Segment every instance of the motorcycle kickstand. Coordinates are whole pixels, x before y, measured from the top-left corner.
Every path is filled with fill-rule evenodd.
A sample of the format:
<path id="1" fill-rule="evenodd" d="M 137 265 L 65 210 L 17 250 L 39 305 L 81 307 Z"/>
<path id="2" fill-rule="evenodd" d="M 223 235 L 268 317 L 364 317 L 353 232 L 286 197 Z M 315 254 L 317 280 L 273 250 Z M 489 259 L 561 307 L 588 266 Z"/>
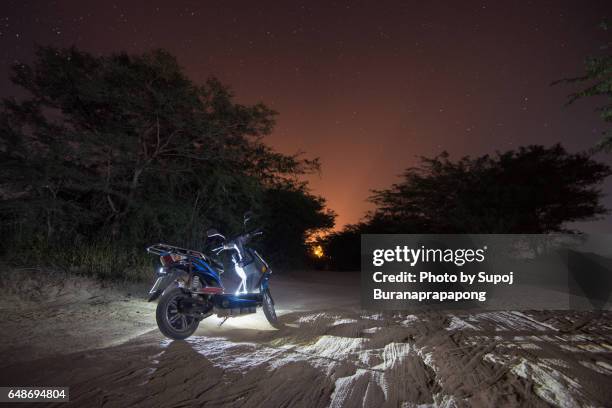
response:
<path id="1" fill-rule="evenodd" d="M 226 322 L 229 317 L 230 316 L 225 316 L 227 317 L 224 317 L 222 321 L 218 324 L 218 327 L 220 327 Z"/>

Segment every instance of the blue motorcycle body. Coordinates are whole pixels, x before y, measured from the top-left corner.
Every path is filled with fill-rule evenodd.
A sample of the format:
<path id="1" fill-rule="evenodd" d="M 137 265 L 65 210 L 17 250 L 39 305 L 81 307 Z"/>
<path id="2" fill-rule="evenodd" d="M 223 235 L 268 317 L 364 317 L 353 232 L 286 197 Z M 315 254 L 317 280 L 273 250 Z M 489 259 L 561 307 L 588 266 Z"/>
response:
<path id="1" fill-rule="evenodd" d="M 228 318 L 241 315 L 255 313 L 258 307 L 262 307 L 265 317 L 273 327 L 280 328 L 269 286 L 269 280 L 272 272 L 269 266 L 257 252 L 248 246 L 251 239 L 262 234 L 261 230 L 246 232 L 228 240 L 214 228 L 207 231 L 208 239 L 221 239 L 222 244 L 211 250 L 213 255 L 207 256 L 201 252 L 160 243 L 147 248 L 148 252 L 159 256 L 161 265 L 157 273 L 155 282 L 149 293 L 149 301 L 158 300 L 156 311 L 156 319 L 160 331 L 168 337 L 177 340 L 185 339 L 193 334 L 202 320 L 214 314 L 224 319 L 221 324 Z M 218 257 L 223 251 L 229 251 L 233 265 L 229 278 L 239 277 L 240 282 L 235 289 L 227 283 L 233 279 L 223 279 L 224 265 Z M 244 217 L 245 230 L 250 217 L 248 211 Z"/>

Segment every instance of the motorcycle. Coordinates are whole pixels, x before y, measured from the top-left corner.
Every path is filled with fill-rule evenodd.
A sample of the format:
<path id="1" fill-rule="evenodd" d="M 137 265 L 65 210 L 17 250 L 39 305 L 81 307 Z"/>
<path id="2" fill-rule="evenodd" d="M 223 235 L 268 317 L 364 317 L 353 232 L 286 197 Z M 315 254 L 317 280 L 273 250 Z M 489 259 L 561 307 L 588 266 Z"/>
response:
<path id="1" fill-rule="evenodd" d="M 269 266 L 256 250 L 247 245 L 253 238 L 262 234 L 260 229 L 244 233 L 230 240 L 213 228 L 206 232 L 209 239 L 221 239 L 221 245 L 211 250 L 214 256 L 208 256 L 201 252 L 161 243 L 147 247 L 147 252 L 160 256 L 161 265 L 149 294 L 149 301 L 159 299 L 156 311 L 156 319 L 159 330 L 167 337 L 178 340 L 187 338 L 193 334 L 202 320 L 214 314 L 223 319 L 221 325 L 230 317 L 256 313 L 257 307 L 262 307 L 265 317 L 273 327 L 280 328 L 269 286 L 269 281 L 272 271 Z M 230 251 L 233 267 L 240 280 L 237 290 L 228 292 L 222 282 L 221 276 L 224 272 L 224 267 L 218 256 L 225 251 Z M 244 218 L 245 231 L 250 216 L 247 212 Z"/>

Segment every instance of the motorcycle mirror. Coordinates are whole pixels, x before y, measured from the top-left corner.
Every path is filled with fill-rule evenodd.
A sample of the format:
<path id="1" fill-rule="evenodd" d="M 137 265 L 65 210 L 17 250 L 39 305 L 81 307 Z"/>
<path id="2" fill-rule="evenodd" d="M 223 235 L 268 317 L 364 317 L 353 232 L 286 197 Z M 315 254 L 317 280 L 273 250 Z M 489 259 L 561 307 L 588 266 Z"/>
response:
<path id="1" fill-rule="evenodd" d="M 206 234 L 208 238 L 211 238 L 216 236 L 221 238 L 224 240 L 225 240 L 225 236 L 224 236 L 217 231 L 216 229 L 212 228 L 208 230 L 207 230 Z"/>

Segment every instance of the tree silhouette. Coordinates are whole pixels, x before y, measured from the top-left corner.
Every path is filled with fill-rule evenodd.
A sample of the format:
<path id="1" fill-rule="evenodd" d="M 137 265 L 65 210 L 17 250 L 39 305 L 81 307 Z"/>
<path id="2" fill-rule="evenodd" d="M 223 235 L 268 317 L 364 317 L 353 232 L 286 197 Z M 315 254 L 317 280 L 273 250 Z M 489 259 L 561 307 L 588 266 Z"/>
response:
<path id="1" fill-rule="evenodd" d="M 604 97 L 607 101 L 597 109 L 602 119 L 608 123 L 612 123 L 612 54 L 609 53 L 612 46 L 612 42 L 607 43 L 599 48 L 605 52 L 600 55 L 590 56 L 585 59 L 584 66 L 584 72 L 582 75 L 553 82 L 553 84 L 563 83 L 570 84 L 589 84 L 586 88 L 569 95 L 568 105 L 586 97 Z M 595 150 L 612 151 L 612 134 L 608 130 L 603 132 L 604 137 Z M 600 26 L 605 31 L 610 31 L 610 23 L 603 21 Z"/>
<path id="2" fill-rule="evenodd" d="M 569 222 L 592 220 L 609 212 L 600 202 L 603 195 L 598 186 L 611 172 L 610 167 L 594 160 L 586 153 L 570 154 L 560 145 L 549 147 L 533 145 L 501 153 L 473 158 L 465 157 L 457 161 L 451 161 L 447 152 L 433 158 L 422 158 L 419 166 L 407 169 L 402 176 L 402 180 L 387 189 L 375 191 L 370 199 L 377 206 L 361 223 L 349 226 L 342 231 L 328 237 L 326 242 L 327 252 L 336 267 L 343 269 L 358 268 L 359 256 L 346 256 L 359 250 L 359 235 L 366 233 L 488 233 L 533 234 L 557 232 L 571 232 L 567 226 Z"/>
<path id="3" fill-rule="evenodd" d="M 446 153 L 433 158 L 422 158 L 421 167 L 407 169 L 402 176 L 402 181 L 385 190 L 375 191 L 370 200 L 378 207 L 368 218 L 370 223 L 408 232 L 455 233 L 542 233 L 568 231 L 564 226 L 567 222 L 591 220 L 608 212 L 599 202 L 603 195 L 597 186 L 611 173 L 607 165 L 596 162 L 586 154 L 568 154 L 560 144 L 549 148 L 535 145 L 520 148 L 491 156 L 487 155 L 475 158 L 465 157 L 455 162 L 451 161 Z"/>
<path id="4" fill-rule="evenodd" d="M 326 212 L 322 198 L 311 196 L 297 177 L 319 169 L 319 161 L 274 152 L 262 139 L 272 130 L 276 113 L 261 103 L 249 106 L 236 103 L 230 89 L 212 77 L 202 85 L 192 83 L 172 55 L 160 49 L 141 55 L 116 54 L 97 56 L 71 48 L 40 47 L 31 65 L 19 63 L 13 66 L 13 82 L 28 92 L 23 100 L 5 99 L 0 114 L 0 200 L 3 233 L 14 241 L 44 240 L 48 244 L 102 241 L 134 246 L 160 240 L 194 245 L 202 239 L 202 230 L 211 225 L 222 227 L 229 234 L 242 228 L 242 213 L 247 210 L 261 211 L 270 191 L 288 191 L 313 204 L 303 209 L 317 213 L 301 219 L 309 221 L 295 227 L 300 233 L 292 235 L 295 239 L 310 229 L 333 225 L 333 216 Z M 273 223 L 273 216 L 264 219 Z"/>

